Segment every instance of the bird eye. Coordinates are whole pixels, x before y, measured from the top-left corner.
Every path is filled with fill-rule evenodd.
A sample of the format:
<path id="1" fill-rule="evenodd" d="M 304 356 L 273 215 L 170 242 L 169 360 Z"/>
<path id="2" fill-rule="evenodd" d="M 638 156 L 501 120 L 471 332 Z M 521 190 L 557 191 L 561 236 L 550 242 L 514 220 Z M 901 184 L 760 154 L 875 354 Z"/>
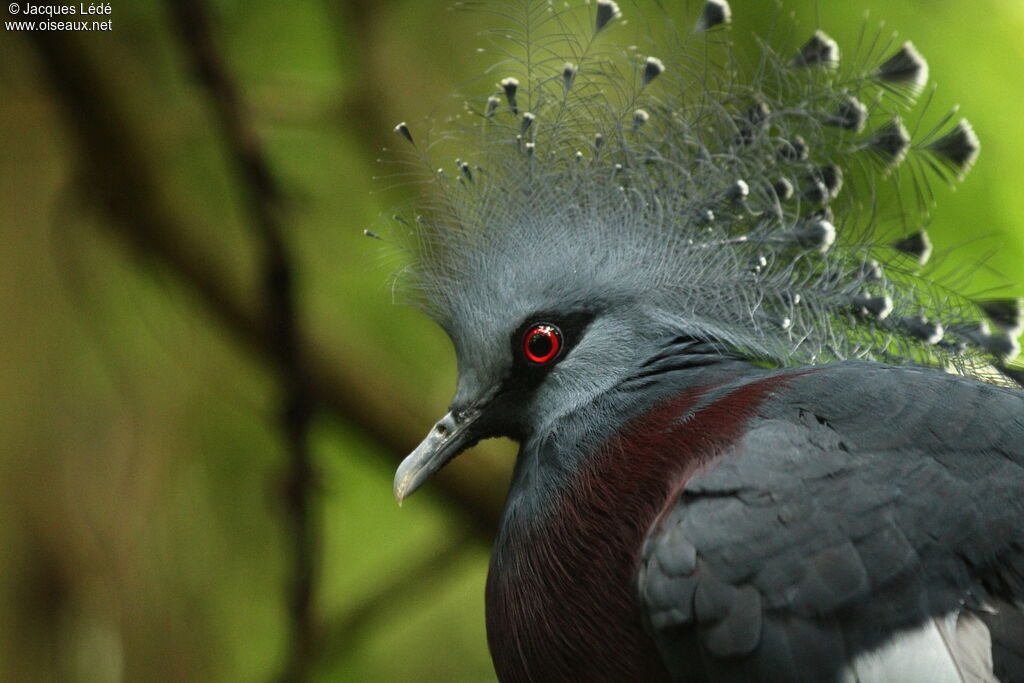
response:
<path id="1" fill-rule="evenodd" d="M 562 347 L 562 339 L 561 334 L 557 327 L 549 324 L 539 324 L 530 328 L 525 334 L 523 340 L 523 353 L 530 362 L 537 364 L 545 364 L 550 362 L 558 356 Z"/>

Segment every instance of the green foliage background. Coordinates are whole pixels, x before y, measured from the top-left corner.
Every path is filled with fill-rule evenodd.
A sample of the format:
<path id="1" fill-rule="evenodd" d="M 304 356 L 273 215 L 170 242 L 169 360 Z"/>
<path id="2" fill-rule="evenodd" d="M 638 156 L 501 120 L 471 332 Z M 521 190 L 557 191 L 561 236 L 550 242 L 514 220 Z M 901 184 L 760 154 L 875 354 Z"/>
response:
<path id="1" fill-rule="evenodd" d="M 286 648 L 287 610 L 283 590 L 290 564 L 281 521 L 282 441 L 276 426 L 277 385 L 264 363 L 215 319 L 190 287 L 162 261 L 130 248 L 79 182 L 91 165 L 76 153 L 67 121 L 28 35 L 0 30 L 0 680 L 268 680 L 277 673 Z M 218 48 L 235 78 L 289 202 L 284 224 L 296 264 L 301 321 L 362 404 L 410 446 L 444 410 L 454 383 L 454 361 L 443 334 L 413 310 L 392 304 L 387 282 L 390 267 L 376 244 L 360 235 L 416 190 L 373 177 L 391 172 L 375 163 L 385 145 L 402 144 L 390 126 L 451 112 L 450 93 L 467 82 L 477 95 L 491 83 L 475 78 L 496 59 L 478 33 L 496 20 L 490 13 L 451 11 L 446 3 L 417 0 L 302 0 L 274 3 L 215 0 L 210 6 Z M 321 566 L 315 606 L 321 636 L 312 678 L 327 681 L 492 681 L 483 629 L 483 593 L 489 542 L 485 528 L 438 487 L 418 495 L 400 511 L 391 498 L 391 476 L 397 456 L 350 416 L 321 410 L 312 429 Z M 1024 4 L 997 0 L 876 0 L 857 2 L 795 0 L 788 5 L 810 33 L 817 21 L 844 46 L 856 40 L 865 10 L 912 39 L 931 64 L 936 113 L 959 101 L 983 142 L 977 169 L 955 193 L 938 188 L 940 207 L 930 229 L 939 253 L 955 246 L 954 263 L 985 262 L 970 284 L 978 292 L 1010 282 L 1009 293 L 1024 294 L 1024 213 L 1020 212 L 1020 159 L 1024 157 Z M 243 302 L 255 298 L 256 254 L 233 167 L 227 162 L 208 103 L 189 73 L 162 2 L 113 0 L 113 32 L 73 36 L 139 137 L 138 154 L 159 169 L 159 186 L 179 218 L 180 229 Z M 449 479 L 498 506 L 514 448 L 507 444 L 477 449 L 455 463 Z M 762 0 L 734 0 L 736 39 L 769 22 L 774 6 Z M 645 11 L 641 0 L 621 3 L 627 18 Z"/>

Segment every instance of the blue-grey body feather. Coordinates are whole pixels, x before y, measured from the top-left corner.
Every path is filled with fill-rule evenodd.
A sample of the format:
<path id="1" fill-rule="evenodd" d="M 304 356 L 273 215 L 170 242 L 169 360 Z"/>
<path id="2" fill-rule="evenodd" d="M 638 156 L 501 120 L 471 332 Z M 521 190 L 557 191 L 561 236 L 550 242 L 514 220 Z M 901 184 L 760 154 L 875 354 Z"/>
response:
<path id="1" fill-rule="evenodd" d="M 1024 643 L 1018 639 L 1024 615 L 1024 396 L 1019 392 L 930 371 L 843 362 L 793 379 L 764 405 L 743 436 L 711 470 L 688 481 L 675 506 L 647 539 L 636 588 L 654 639 L 677 680 L 834 681 L 856 656 L 879 646 L 900 631 L 913 631 L 932 619 L 971 610 L 989 619 L 1000 604 L 1009 625 L 992 629 L 991 640 L 1008 651 L 995 658 L 1005 680 L 1019 680 Z"/>

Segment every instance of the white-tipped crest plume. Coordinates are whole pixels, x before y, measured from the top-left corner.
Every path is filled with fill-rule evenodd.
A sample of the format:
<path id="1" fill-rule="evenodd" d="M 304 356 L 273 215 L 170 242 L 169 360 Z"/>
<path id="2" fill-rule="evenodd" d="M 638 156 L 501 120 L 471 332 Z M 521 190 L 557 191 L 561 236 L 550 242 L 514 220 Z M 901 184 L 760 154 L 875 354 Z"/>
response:
<path id="1" fill-rule="evenodd" d="M 783 51 L 761 42 L 759 59 L 748 65 L 730 43 L 730 6 L 723 0 L 710 0 L 688 26 L 650 47 L 620 47 L 626 17 L 610 0 L 564 9 L 540 0 L 522 0 L 498 12 L 507 22 L 522 18 L 498 38 L 510 56 L 492 72 L 494 90 L 467 106 L 469 120 L 443 136 L 444 146 L 458 145 L 460 158 L 438 164 L 433 148 L 403 122 L 395 130 L 412 144 L 418 169 L 429 163 L 431 187 L 413 220 L 401 222 L 412 263 L 400 279 L 409 292 L 452 336 L 472 327 L 484 312 L 514 317 L 530 306 L 542 308 L 552 293 L 584 300 L 615 292 L 685 322 L 689 332 L 763 363 L 794 365 L 850 358 L 933 365 L 994 378 L 993 367 L 1012 377 L 1020 372 L 1006 366 L 1019 353 L 1020 305 L 1013 299 L 974 301 L 922 272 L 932 247 L 923 226 L 932 203 L 929 180 L 961 180 L 976 160 L 980 147 L 971 125 L 950 115 L 921 140 L 914 140 L 912 108 L 928 79 L 927 63 L 913 45 L 864 34 L 859 45 L 844 50 L 822 30 L 814 31 L 800 48 Z"/>

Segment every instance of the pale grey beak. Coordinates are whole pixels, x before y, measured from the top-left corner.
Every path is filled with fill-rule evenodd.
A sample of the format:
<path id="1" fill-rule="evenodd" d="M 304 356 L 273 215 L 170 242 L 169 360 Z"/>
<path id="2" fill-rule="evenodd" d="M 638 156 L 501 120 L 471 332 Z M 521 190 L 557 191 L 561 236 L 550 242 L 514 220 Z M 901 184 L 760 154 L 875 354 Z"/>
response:
<path id="1" fill-rule="evenodd" d="M 404 459 L 397 469 L 394 481 L 394 494 L 399 505 L 410 495 L 464 449 L 475 443 L 476 439 L 470 436 L 470 428 L 481 413 L 476 410 L 450 412 L 437 422 L 425 439 Z"/>

